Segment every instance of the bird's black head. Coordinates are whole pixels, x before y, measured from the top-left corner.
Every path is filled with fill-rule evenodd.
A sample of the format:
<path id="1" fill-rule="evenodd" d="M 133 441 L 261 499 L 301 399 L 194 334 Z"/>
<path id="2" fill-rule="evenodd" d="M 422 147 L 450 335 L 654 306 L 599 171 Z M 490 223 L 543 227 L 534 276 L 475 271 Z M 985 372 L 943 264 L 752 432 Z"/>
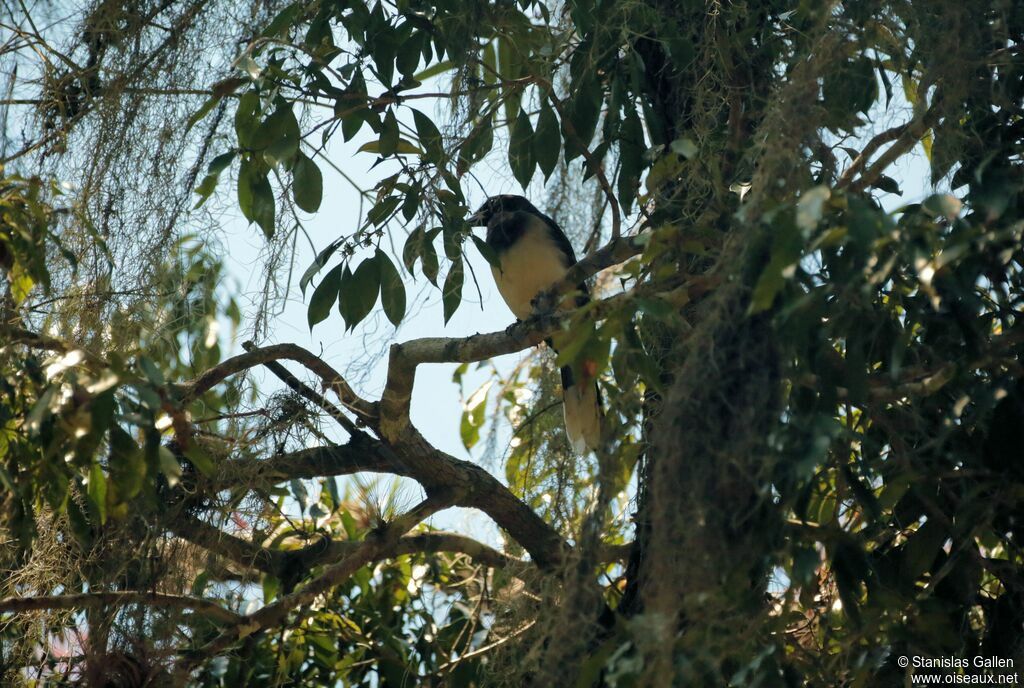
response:
<path id="1" fill-rule="evenodd" d="M 466 220 L 473 226 L 486 226 L 493 217 L 498 214 L 522 211 L 537 213 L 536 208 L 525 198 L 518 195 L 505 194 L 493 196 L 487 199 L 476 212 Z"/>

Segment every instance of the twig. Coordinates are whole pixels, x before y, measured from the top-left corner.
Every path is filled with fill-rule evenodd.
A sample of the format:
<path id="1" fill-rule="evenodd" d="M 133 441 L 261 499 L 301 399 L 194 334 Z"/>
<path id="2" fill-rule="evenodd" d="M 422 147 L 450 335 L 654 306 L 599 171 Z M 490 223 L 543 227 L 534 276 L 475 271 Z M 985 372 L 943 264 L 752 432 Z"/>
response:
<path id="1" fill-rule="evenodd" d="M 133 604 L 184 609 L 193 609 L 212 618 L 234 624 L 239 622 L 243 617 L 210 600 L 199 598 L 153 592 L 133 591 L 111 591 L 64 595 L 15 597 L 0 599 L 0 613 L 5 612 L 20 613 L 31 611 L 58 609 L 68 609 L 75 610 L 110 605 L 119 606 Z"/>
<path id="2" fill-rule="evenodd" d="M 304 398 L 315 404 L 327 413 L 352 436 L 361 432 L 349 418 L 343 414 L 341 410 L 329 402 L 326 398 L 303 383 L 294 376 L 281 364 L 276 361 L 269 361 L 263 364 L 269 370 L 290 388 Z M 252 341 L 246 341 L 241 345 L 244 350 L 251 353 L 258 349 Z"/>

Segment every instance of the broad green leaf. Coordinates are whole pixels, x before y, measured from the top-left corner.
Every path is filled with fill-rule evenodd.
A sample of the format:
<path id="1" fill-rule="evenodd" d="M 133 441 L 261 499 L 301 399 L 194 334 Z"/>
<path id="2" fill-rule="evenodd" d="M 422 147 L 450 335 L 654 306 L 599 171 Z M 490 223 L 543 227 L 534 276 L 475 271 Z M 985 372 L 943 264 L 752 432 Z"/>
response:
<path id="1" fill-rule="evenodd" d="M 238 202 L 243 215 L 250 222 L 256 222 L 269 239 L 274 235 L 275 205 L 272 188 L 267 177 L 267 172 L 262 170 L 252 161 L 244 158 L 239 169 L 238 188 Z"/>
<path id="2" fill-rule="evenodd" d="M 688 160 L 695 158 L 699 152 L 698 146 L 689 138 L 684 137 L 673 140 L 670 146 L 672 150 L 679 155 Z"/>
<path id="3" fill-rule="evenodd" d="M 420 256 L 424 230 L 422 226 L 418 226 L 408 236 L 404 244 L 402 257 L 403 263 L 410 274 L 414 274 L 414 267 L 416 259 Z"/>
<path id="4" fill-rule="evenodd" d="M 316 273 L 324 267 L 329 259 L 337 249 L 341 247 L 342 243 L 336 241 L 327 246 L 326 248 L 319 252 L 315 259 L 302 275 L 299 282 L 300 289 L 304 296 L 306 287 Z"/>
<path id="5" fill-rule="evenodd" d="M 292 170 L 293 176 L 293 193 L 295 202 L 302 210 L 312 213 L 318 210 L 322 202 L 323 184 L 322 174 L 315 162 L 304 154 L 298 153 Z"/>
<path id="6" fill-rule="evenodd" d="M 948 537 L 947 529 L 939 523 L 937 519 L 929 519 L 910 536 L 904 546 L 901 567 L 902 572 L 908 581 L 915 580 L 930 569 Z"/>
<path id="7" fill-rule="evenodd" d="M 434 244 L 434 240 L 442 228 L 437 228 L 424 233 L 420 254 L 423 273 L 431 283 L 436 286 L 439 272 L 439 265 L 437 253 Z"/>
<path id="8" fill-rule="evenodd" d="M 414 144 L 403 138 L 399 138 L 394 151 L 395 154 L 413 154 L 422 155 L 423 151 Z M 356 152 L 369 152 L 383 155 L 379 140 L 374 140 L 363 144 Z"/>
<path id="9" fill-rule="evenodd" d="M 458 172 L 464 173 L 471 165 L 479 160 L 489 152 L 493 144 L 492 117 L 488 115 L 479 120 L 460 147 L 459 152 Z"/>
<path id="10" fill-rule="evenodd" d="M 599 81 L 595 73 L 588 71 L 579 82 L 573 84 L 572 96 L 568 102 L 567 113 L 575 132 L 576 137 L 566 135 L 566 160 L 569 161 L 582 154 L 581 147 L 588 148 L 593 138 L 603 102 L 603 92 Z"/>
<path id="11" fill-rule="evenodd" d="M 963 204 L 960 200 L 949 194 L 934 194 L 926 199 L 921 206 L 931 214 L 943 217 L 949 221 L 955 220 L 960 214 Z"/>
<path id="12" fill-rule="evenodd" d="M 400 74 L 407 76 L 413 76 L 420 61 L 421 48 L 423 39 L 423 34 L 418 32 L 414 32 L 399 46 L 396 57 L 396 66 Z"/>
<path id="13" fill-rule="evenodd" d="M 444 60 L 426 68 L 420 72 L 416 73 L 413 78 L 417 81 L 424 81 L 454 69 L 455 65 L 451 60 Z"/>
<path id="14" fill-rule="evenodd" d="M 509 156 L 509 163 L 514 176 L 524 189 L 528 186 L 533 175 L 536 164 L 533 146 L 534 132 L 528 115 L 520 109 L 517 117 L 510 127 Z"/>
<path id="15" fill-rule="evenodd" d="M 289 31 L 295 23 L 303 8 L 303 3 L 299 2 L 295 2 L 290 4 L 277 14 L 274 18 L 264 29 L 261 33 L 262 36 L 269 37 L 287 36 Z"/>
<path id="16" fill-rule="evenodd" d="M 268 164 L 275 167 L 286 161 L 291 160 L 298 151 L 301 133 L 291 106 L 280 106 L 263 121 L 254 133 L 250 142 L 250 147 L 263 151 L 263 156 Z"/>
<path id="17" fill-rule="evenodd" d="M 477 444 L 480 438 L 480 431 L 484 423 L 488 393 L 494 381 L 490 380 L 482 385 L 465 403 L 460 423 L 460 437 L 464 446 L 468 450 Z"/>
<path id="18" fill-rule="evenodd" d="M 470 234 L 471 239 L 481 254 L 492 268 L 500 269 L 500 260 L 494 249 L 481 238 L 474 234 Z"/>
<path id="19" fill-rule="evenodd" d="M 170 449 L 161 445 L 158 450 L 159 456 L 160 467 L 166 478 L 169 486 L 173 488 L 178 484 L 183 473 L 179 462 Z"/>
<path id="20" fill-rule="evenodd" d="M 406 293 L 401 277 L 394 264 L 384 252 L 378 249 L 376 253 L 376 257 L 380 271 L 380 284 L 382 305 L 386 315 L 390 322 L 397 327 L 404 317 L 406 308 Z"/>
<path id="21" fill-rule="evenodd" d="M 347 329 L 352 329 L 368 315 L 376 302 L 380 287 L 380 271 L 378 262 L 375 256 L 363 261 L 354 272 L 343 271 L 339 295 L 339 309 L 346 322 Z"/>
<path id="22" fill-rule="evenodd" d="M 138 361 L 140 367 L 148 380 L 155 385 L 159 386 L 165 384 L 165 379 L 162 372 L 151 359 L 145 356 L 139 356 Z"/>
<path id="23" fill-rule="evenodd" d="M 342 272 L 346 265 L 340 263 L 327 273 L 312 294 L 307 312 L 307 320 L 310 330 L 317 324 L 326 319 L 339 294 Z"/>
<path id="24" fill-rule="evenodd" d="M 461 298 L 464 276 L 463 262 L 460 258 L 453 262 L 445 279 L 442 291 L 442 299 L 445 325 L 448 322 L 461 303 Z"/>
<path id="25" fill-rule="evenodd" d="M 214 95 L 204 102 L 202 106 L 188 118 L 186 125 L 185 135 L 200 121 L 208 115 L 221 100 L 220 96 Z"/>
<path id="26" fill-rule="evenodd" d="M 183 450 L 184 455 L 195 468 L 202 474 L 209 477 L 215 473 L 216 468 L 212 457 L 199 445 L 194 441 L 189 443 L 188 447 Z"/>
<path id="27" fill-rule="evenodd" d="M 429 159 L 436 164 L 440 164 L 446 158 L 441 133 L 431 119 L 419 111 L 414 109 L 413 116 L 419 141 Z"/>
<path id="28" fill-rule="evenodd" d="M 383 127 L 378 140 L 379 150 L 380 155 L 385 156 L 390 156 L 396 152 L 399 140 L 399 126 L 393 109 L 388 109 L 383 121 Z"/>
<path id="29" fill-rule="evenodd" d="M 402 199 L 397 196 L 387 196 L 376 203 L 367 213 L 367 222 L 377 227 L 389 219 Z"/>
<path id="30" fill-rule="evenodd" d="M 640 180 L 645 166 L 643 155 L 646 149 L 642 124 L 635 108 L 629 103 L 621 128 L 621 137 L 619 141 L 620 170 L 617 185 L 617 193 L 623 212 L 629 214 L 635 198 L 638 192 Z"/>
<path id="31" fill-rule="evenodd" d="M 101 524 L 105 523 L 107 519 L 107 484 L 106 477 L 99 463 L 94 461 L 90 468 L 87 490 L 89 500 L 99 516 Z"/>
<path id="32" fill-rule="evenodd" d="M 534 156 L 543 175 L 546 181 L 557 166 L 561 151 L 561 135 L 557 117 L 547 98 L 542 93 L 537 125 L 533 141 Z"/>
<path id="33" fill-rule="evenodd" d="M 261 109 L 259 96 L 255 92 L 249 91 L 242 95 L 239 99 L 234 120 L 236 135 L 240 146 L 244 148 L 251 148 L 254 134 L 259 125 L 259 114 Z"/>

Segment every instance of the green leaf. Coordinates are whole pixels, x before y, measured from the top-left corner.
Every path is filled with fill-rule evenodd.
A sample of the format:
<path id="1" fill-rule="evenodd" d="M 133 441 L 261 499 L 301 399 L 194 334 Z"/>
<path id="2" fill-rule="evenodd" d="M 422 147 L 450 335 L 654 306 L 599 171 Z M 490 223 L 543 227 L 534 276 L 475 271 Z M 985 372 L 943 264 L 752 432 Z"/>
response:
<path id="1" fill-rule="evenodd" d="M 312 294 L 307 312 L 307 320 L 310 330 L 317 324 L 327 318 L 333 305 L 338 296 L 341 286 L 341 276 L 345 266 L 343 263 L 336 266 L 325 275 Z"/>
<path id="2" fill-rule="evenodd" d="M 638 191 L 640 181 L 645 165 L 643 155 L 646 149 L 642 123 L 636 110 L 631 104 L 626 109 L 626 113 L 622 123 L 619 145 L 620 168 L 617 186 L 617 192 L 623 213 L 629 214 Z"/>
<path id="3" fill-rule="evenodd" d="M 378 249 L 376 253 L 376 257 L 380 271 L 380 284 L 382 305 L 386 315 L 390 322 L 397 327 L 404 317 L 406 308 L 406 297 L 404 285 L 400 275 L 392 261 L 385 253 Z"/>
<path id="4" fill-rule="evenodd" d="M 256 222 L 262 229 L 267 238 L 272 238 L 274 230 L 275 210 L 273 193 L 266 172 L 261 170 L 251 159 L 243 159 L 240 167 L 238 181 L 238 202 L 244 217 L 250 222 Z"/>
<path id="5" fill-rule="evenodd" d="M 184 455 L 195 468 L 202 474 L 209 477 L 215 473 L 216 468 L 212 457 L 200 446 L 194 442 L 190 442 L 187 448 L 183 450 Z"/>
<path id="6" fill-rule="evenodd" d="M 561 151 L 561 136 L 557 117 L 546 97 L 541 97 L 537 126 L 533 140 L 534 156 L 546 181 L 557 166 Z"/>
<path id="7" fill-rule="evenodd" d="M 215 95 L 206 100 L 200 108 L 196 112 L 191 115 L 187 121 L 184 133 L 186 134 L 200 121 L 208 115 L 221 100 L 220 96 Z"/>
<path id="8" fill-rule="evenodd" d="M 955 197 L 949 194 L 934 194 L 926 199 L 922 204 L 922 208 L 926 211 L 934 215 L 943 217 L 949 221 L 955 220 L 959 215 L 962 209 L 963 205 L 961 201 Z"/>
<path id="9" fill-rule="evenodd" d="M 318 210 L 322 202 L 323 184 L 323 175 L 313 160 L 301 153 L 298 153 L 293 169 L 293 193 L 296 204 L 304 211 L 312 213 Z"/>
<path id="10" fill-rule="evenodd" d="M 463 262 L 460 258 L 453 262 L 449 271 L 446 276 L 442 290 L 442 299 L 445 325 L 448 322 L 457 309 L 461 302 L 461 296 L 464 278 Z"/>
<path id="11" fill-rule="evenodd" d="M 463 173 L 473 164 L 485 156 L 490 150 L 493 144 L 492 117 L 488 115 L 478 121 L 460 147 L 459 152 L 458 172 Z"/>
<path id="12" fill-rule="evenodd" d="M 911 581 L 915 580 L 930 569 L 948 537 L 947 530 L 935 519 L 929 519 L 910 536 L 904 546 L 901 564 L 901 571 L 906 578 Z"/>
<path id="13" fill-rule="evenodd" d="M 403 253 L 402 257 L 403 263 L 410 274 L 414 274 L 414 267 L 416 259 L 420 256 L 423 237 L 423 226 L 418 226 L 408 236 L 403 247 Z"/>
<path id="14" fill-rule="evenodd" d="M 169 486 L 173 488 L 178 484 L 182 475 L 182 469 L 177 459 L 171 451 L 166 447 L 161 445 L 158 450 L 160 467 L 166 478 Z"/>
<path id="15" fill-rule="evenodd" d="M 218 175 L 230 165 L 237 153 L 237 151 L 233 149 L 225 153 L 219 155 L 212 159 L 208 166 L 207 173 L 211 175 Z"/>
<path id="16" fill-rule="evenodd" d="M 378 142 L 380 155 L 385 156 L 389 156 L 396 153 L 399 139 L 399 126 L 393 109 L 388 109 L 384 119 Z"/>
<path id="17" fill-rule="evenodd" d="M 422 155 L 423 151 L 414 144 L 403 138 L 399 138 L 394 151 L 395 154 L 413 154 Z M 383 155 L 379 140 L 374 140 L 363 144 L 356 152 L 369 152 Z"/>
<path id="18" fill-rule="evenodd" d="M 480 431 L 484 423 L 488 393 L 494 381 L 488 381 L 483 384 L 466 402 L 460 423 L 460 438 L 467 451 L 477 444 L 480 438 Z"/>
<path id="19" fill-rule="evenodd" d="M 339 309 L 346 322 L 346 328 L 351 330 L 369 314 L 376 302 L 380 287 L 380 270 L 378 261 L 375 256 L 362 261 L 353 274 L 347 271 L 343 272 L 339 295 Z"/>
<path id="20" fill-rule="evenodd" d="M 524 189 L 528 186 L 533 175 L 536 164 L 533 147 L 534 132 L 528 115 L 520 109 L 517 117 L 510 127 L 509 156 L 509 163 L 514 176 Z"/>
<path id="21" fill-rule="evenodd" d="M 219 180 L 219 175 L 233 160 L 237 153 L 235 149 L 215 157 L 208 165 L 207 174 L 195 191 L 200 196 L 194 208 L 196 209 L 202 206 L 215 189 Z"/>
<path id="22" fill-rule="evenodd" d="M 453 70 L 455 67 L 455 63 L 450 60 L 444 60 L 424 69 L 420 72 L 416 73 L 413 78 L 417 81 L 421 81 L 422 82 L 446 72 Z"/>
<path id="23" fill-rule="evenodd" d="M 402 199 L 397 196 L 387 196 L 376 203 L 367 213 L 367 222 L 377 227 L 389 219 Z"/>
<path id="24" fill-rule="evenodd" d="M 280 580 L 276 577 L 266 573 L 263 577 L 262 583 L 263 603 L 268 604 L 275 599 L 280 589 Z"/>
<path id="25" fill-rule="evenodd" d="M 420 111 L 413 109 L 413 116 L 418 138 L 421 145 L 426 153 L 427 158 L 436 164 L 441 164 L 445 158 L 445 154 L 442 137 L 440 132 L 432 120 Z"/>
<path id="26" fill-rule="evenodd" d="M 420 254 L 423 273 L 432 284 L 437 286 L 437 279 L 439 272 L 439 265 L 438 258 L 434 244 L 434 240 L 442 228 L 435 229 L 424 233 Z"/>
<path id="27" fill-rule="evenodd" d="M 690 138 L 682 137 L 671 142 L 670 146 L 673 151 L 684 158 L 688 160 L 695 158 L 699 151 L 698 147 Z"/>
<path id="28" fill-rule="evenodd" d="M 794 217 L 787 215 L 780 215 L 773 226 L 774 232 L 770 260 L 759 277 L 752 294 L 749 312 L 753 314 L 766 310 L 772 306 L 777 295 L 782 289 L 801 255 L 802 243 L 800 232 Z"/>
<path id="29" fill-rule="evenodd" d="M 148 380 L 155 385 L 160 386 L 165 383 L 165 379 L 162 373 L 152 360 L 145 356 L 139 356 L 138 361 L 141 369 Z"/>
<path id="30" fill-rule="evenodd" d="M 474 234 L 470 234 L 470 236 L 478 250 L 488 263 L 494 268 L 500 270 L 501 266 L 499 257 L 492 247 L 484 240 Z"/>
<path id="31" fill-rule="evenodd" d="M 593 138 L 603 102 L 603 92 L 596 74 L 589 72 L 578 82 L 573 84 L 573 95 L 568 104 L 567 110 L 568 117 L 575 131 L 576 137 L 566 135 L 566 158 L 567 162 L 582 154 L 580 146 L 588 147 Z"/>
<path id="32" fill-rule="evenodd" d="M 306 287 L 316 273 L 320 271 L 333 254 L 343 244 L 340 242 L 333 242 L 321 251 L 300 278 L 299 284 L 302 294 L 304 295 Z"/>
<path id="33" fill-rule="evenodd" d="M 442 229 L 442 244 L 446 257 L 453 261 L 459 259 L 462 254 L 463 227 L 459 224 L 451 222 L 446 222 Z"/>
<path id="34" fill-rule="evenodd" d="M 105 476 L 99 463 L 93 462 L 90 468 L 87 490 L 89 500 L 99 516 L 101 524 L 106 522 L 107 516 L 107 481 Z"/>
<path id="35" fill-rule="evenodd" d="M 894 179 L 885 175 L 880 175 L 876 181 L 871 186 L 880 190 L 900 196 L 903 195 L 898 182 Z"/>
<path id="36" fill-rule="evenodd" d="M 240 146 L 244 148 L 251 148 L 251 142 L 254 134 L 259 125 L 259 114 L 261 109 L 259 95 L 249 90 L 239 98 L 234 121 L 237 138 Z"/>
<path id="37" fill-rule="evenodd" d="M 289 5 L 275 16 L 273 20 L 267 25 L 261 33 L 262 36 L 268 37 L 287 36 L 289 30 L 297 20 L 303 8 L 303 3 L 295 2 Z"/>
<path id="38" fill-rule="evenodd" d="M 423 34 L 421 33 L 414 33 L 399 46 L 396 57 L 396 66 L 400 74 L 407 76 L 413 76 L 417 67 L 419 66 Z"/>
<path id="39" fill-rule="evenodd" d="M 255 131 L 249 144 L 251 148 L 263 151 L 263 156 L 269 165 L 276 167 L 283 162 L 291 160 L 297 154 L 301 135 L 298 123 L 290 106 L 283 106 L 277 108 L 272 114 L 265 119 Z"/>

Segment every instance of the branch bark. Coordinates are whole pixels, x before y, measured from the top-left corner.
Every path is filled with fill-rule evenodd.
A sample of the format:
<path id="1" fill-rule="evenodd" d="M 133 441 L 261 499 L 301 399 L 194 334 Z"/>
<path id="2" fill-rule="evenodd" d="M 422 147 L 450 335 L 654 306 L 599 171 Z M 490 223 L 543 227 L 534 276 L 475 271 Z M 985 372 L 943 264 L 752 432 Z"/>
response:
<path id="1" fill-rule="evenodd" d="M 6 612 L 21 613 L 31 611 L 58 609 L 74 610 L 112 605 L 119 606 L 132 604 L 183 609 L 192 609 L 209 617 L 233 624 L 238 623 L 242 617 L 211 600 L 163 593 L 135 591 L 113 591 L 51 596 L 34 596 L 0 599 L 0 613 Z"/>

